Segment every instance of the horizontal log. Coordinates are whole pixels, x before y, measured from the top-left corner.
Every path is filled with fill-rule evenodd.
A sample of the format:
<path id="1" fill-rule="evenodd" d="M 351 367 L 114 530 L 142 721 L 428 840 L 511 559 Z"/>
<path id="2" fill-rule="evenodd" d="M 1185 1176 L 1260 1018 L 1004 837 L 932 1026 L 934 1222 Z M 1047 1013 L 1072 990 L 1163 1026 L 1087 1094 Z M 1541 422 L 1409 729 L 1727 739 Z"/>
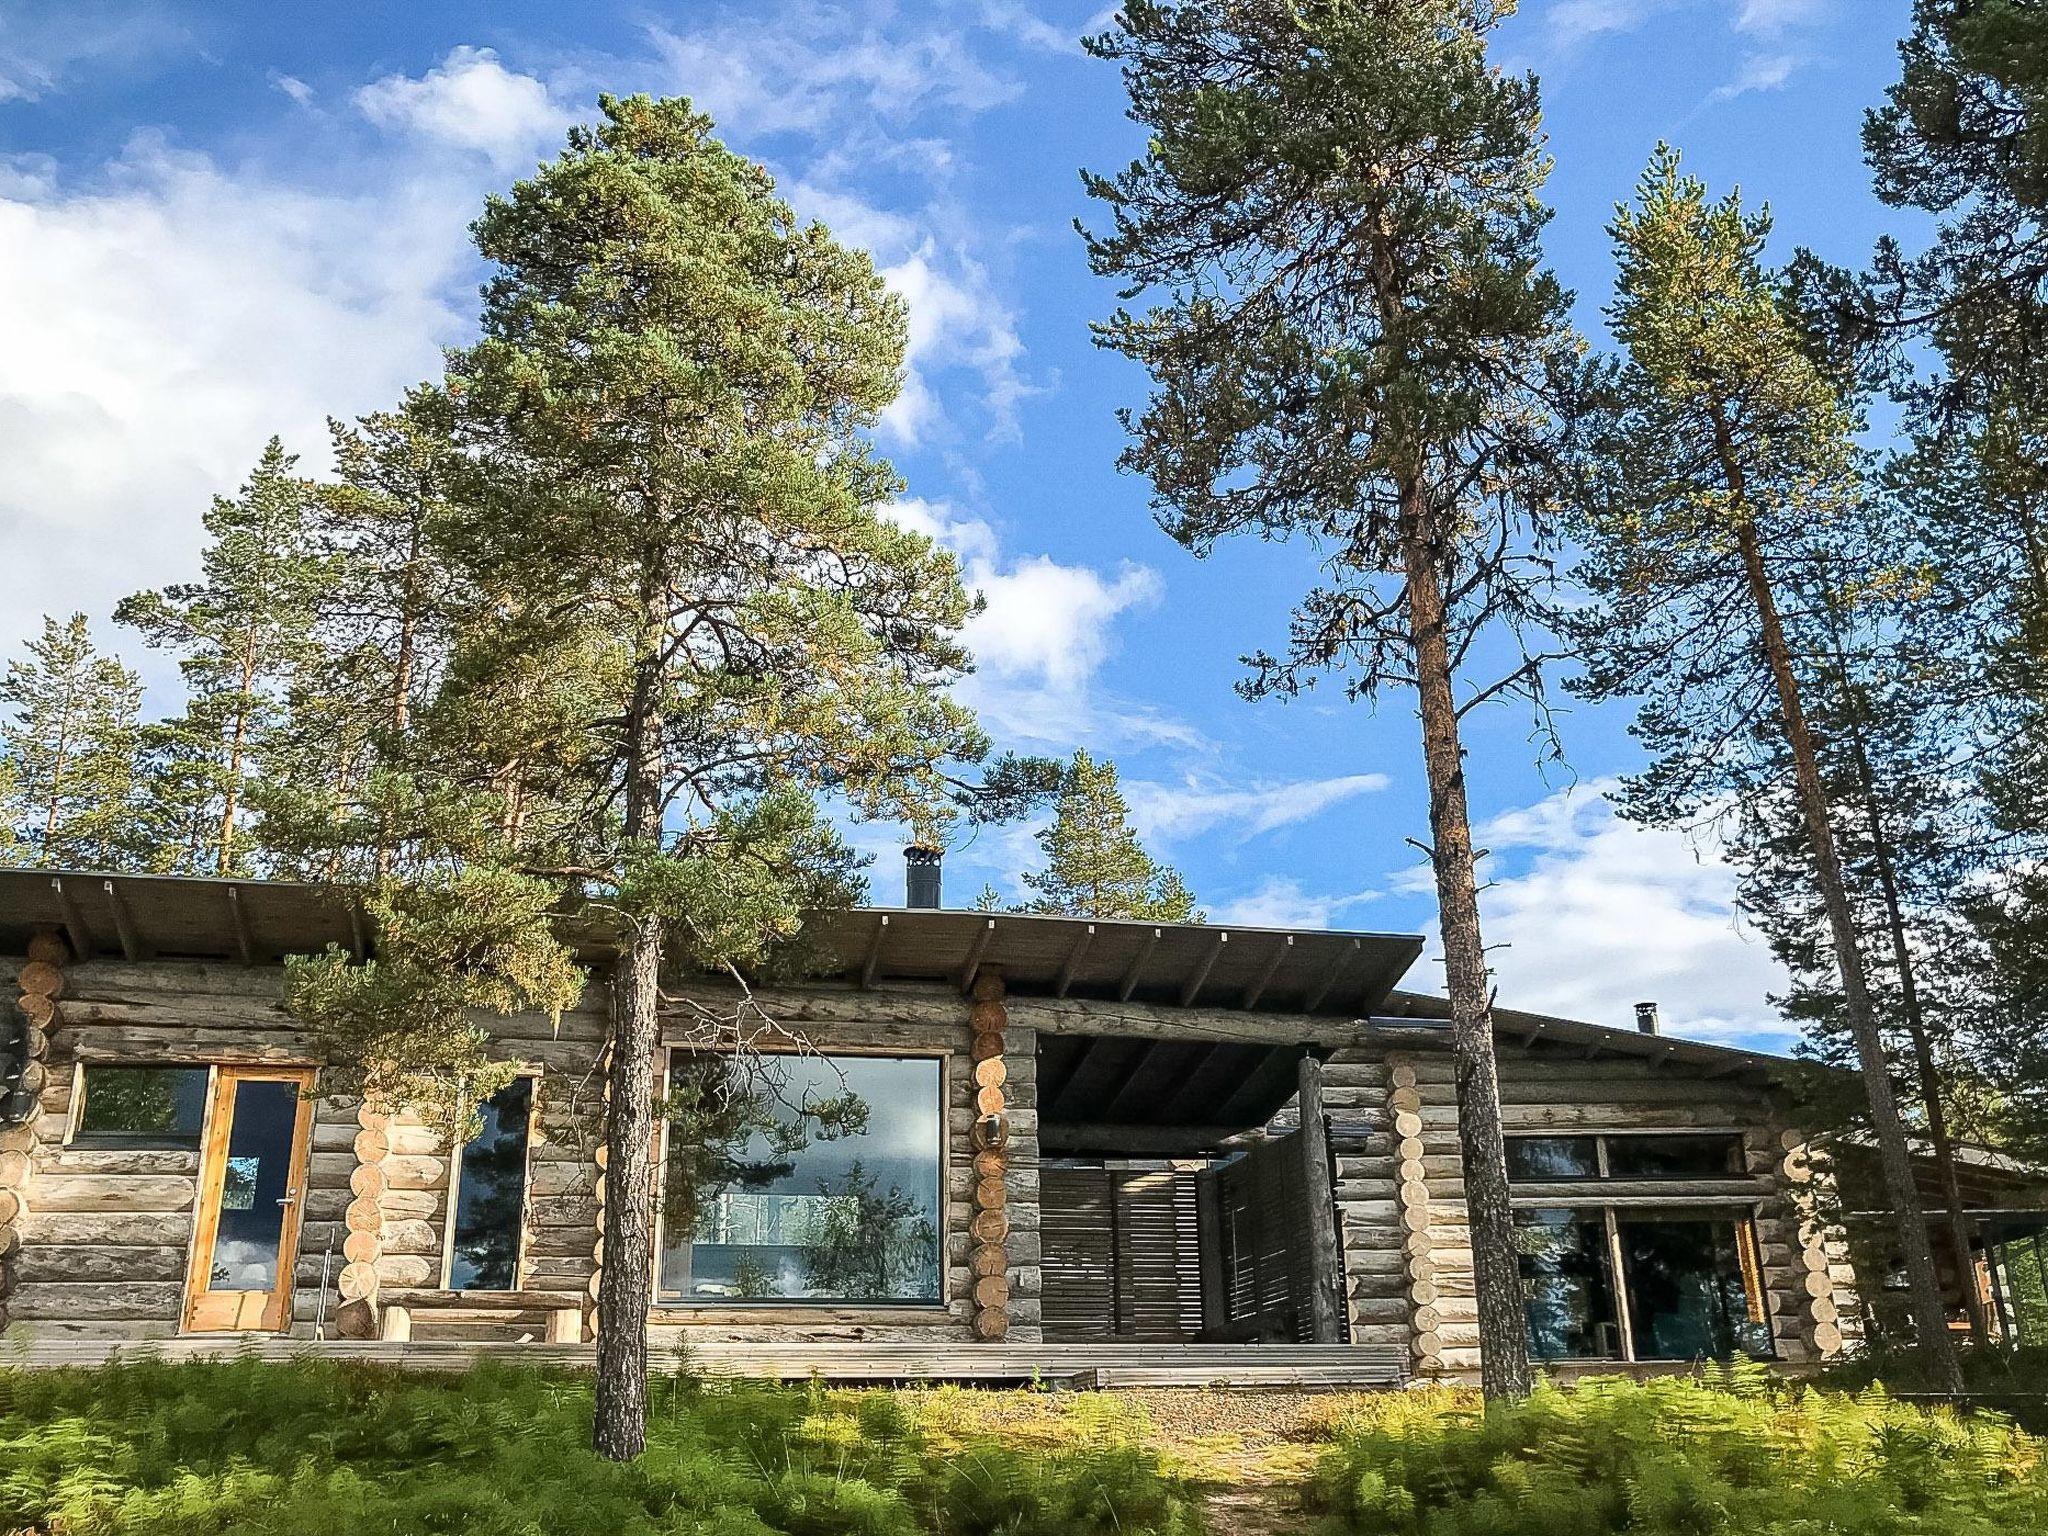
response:
<path id="1" fill-rule="evenodd" d="M 105 1244 L 59 1245 L 39 1242 L 25 1247 L 14 1261 L 14 1270 L 19 1282 L 128 1283 L 151 1281 L 183 1281 L 187 1257 L 182 1246 L 132 1246 Z"/>
<path id="2" fill-rule="evenodd" d="M 197 1184 L 194 1178 L 163 1175 L 64 1174 L 37 1177 L 34 1190 L 34 1205 L 38 1210 L 62 1212 L 157 1212 L 186 1210 L 194 1203 Z"/>
<path id="3" fill-rule="evenodd" d="M 177 1318 L 183 1303 L 183 1284 L 175 1281 L 102 1283 L 40 1282 L 21 1284 L 7 1303 L 10 1314 L 18 1321 L 150 1319 Z"/>

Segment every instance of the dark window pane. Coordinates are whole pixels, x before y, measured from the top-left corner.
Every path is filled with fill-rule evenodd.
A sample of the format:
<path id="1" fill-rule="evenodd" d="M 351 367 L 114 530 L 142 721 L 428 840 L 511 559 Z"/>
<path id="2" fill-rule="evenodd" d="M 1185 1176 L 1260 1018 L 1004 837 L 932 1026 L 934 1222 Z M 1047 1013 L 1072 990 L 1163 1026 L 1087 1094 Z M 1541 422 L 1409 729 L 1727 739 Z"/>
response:
<path id="1" fill-rule="evenodd" d="M 1635 1352 L 1639 1359 L 1725 1358 L 1739 1352 L 1762 1358 L 1775 1353 L 1756 1269 L 1753 1231 L 1748 1222 L 1719 1217 L 1660 1213 L 1651 1217 L 1620 1217 L 1619 1228 Z"/>
<path id="2" fill-rule="evenodd" d="M 1590 1136 L 1520 1136 L 1507 1138 L 1506 1145 L 1509 1178 L 1530 1181 L 1589 1178 L 1598 1177 L 1597 1138 Z"/>
<path id="3" fill-rule="evenodd" d="M 76 1128 L 79 1136 L 197 1147 L 204 1119 L 208 1074 L 206 1067 L 135 1067 L 87 1065 L 84 1075 L 84 1098 Z"/>
<path id="4" fill-rule="evenodd" d="M 1611 1176 L 1618 1179 L 1725 1177 L 1739 1174 L 1742 1170 L 1740 1137 L 1721 1135 L 1616 1135 L 1608 1138 L 1608 1163 Z"/>
<path id="5" fill-rule="evenodd" d="M 222 1180 L 219 1214 L 209 1285 L 212 1290 L 270 1291 L 277 1286 L 279 1257 L 300 1096 L 296 1082 L 247 1078 L 236 1084 Z"/>
<path id="6" fill-rule="evenodd" d="M 661 1295 L 672 1301 L 835 1300 L 936 1303 L 940 1298 L 941 1159 L 944 1129 L 938 1059 L 787 1055 L 734 1063 L 724 1058 L 680 1058 L 671 1084 L 673 1103 L 694 1105 L 672 1121 L 665 1181 Z"/>
<path id="7" fill-rule="evenodd" d="M 1606 1229 L 1600 1213 L 1557 1209 L 1516 1211 L 1515 1220 L 1531 1355 L 1541 1359 L 1619 1358 L 1621 1350 Z"/>
<path id="8" fill-rule="evenodd" d="M 510 1290 L 518 1287 L 518 1262 L 523 1226 L 533 1079 L 523 1075 L 502 1089 L 480 1108 L 481 1129 L 463 1148 L 449 1279 L 450 1288 L 468 1290 Z"/>

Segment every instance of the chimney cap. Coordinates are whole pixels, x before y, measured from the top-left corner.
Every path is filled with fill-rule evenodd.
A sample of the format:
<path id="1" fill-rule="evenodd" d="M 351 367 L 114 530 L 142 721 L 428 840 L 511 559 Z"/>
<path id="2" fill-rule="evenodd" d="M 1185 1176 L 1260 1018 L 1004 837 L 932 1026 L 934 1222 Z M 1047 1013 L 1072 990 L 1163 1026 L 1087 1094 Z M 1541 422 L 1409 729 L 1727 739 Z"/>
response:
<path id="1" fill-rule="evenodd" d="M 913 844 L 905 847 L 905 906 L 914 909 L 938 909 L 941 905 L 941 862 L 943 849 L 926 844 Z"/>
<path id="2" fill-rule="evenodd" d="M 1654 1001 L 1642 1001 L 1635 1005 L 1636 1024 L 1639 1031 L 1644 1034 L 1655 1035 L 1660 1033 L 1660 1018 L 1659 1005 Z"/>

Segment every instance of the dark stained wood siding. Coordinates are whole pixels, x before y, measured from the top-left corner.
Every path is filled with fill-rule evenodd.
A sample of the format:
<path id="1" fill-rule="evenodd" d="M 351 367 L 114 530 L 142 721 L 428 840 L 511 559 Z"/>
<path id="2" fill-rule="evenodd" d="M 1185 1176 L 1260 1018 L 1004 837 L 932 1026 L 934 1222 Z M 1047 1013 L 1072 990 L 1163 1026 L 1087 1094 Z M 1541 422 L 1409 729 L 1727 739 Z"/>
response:
<path id="1" fill-rule="evenodd" d="M 1044 1326 L 1048 1340 L 1121 1339 L 1158 1342 L 1192 1341 L 1202 1333 L 1202 1299 L 1197 1210 L 1197 1170 L 1185 1167 L 1154 1167 L 1046 1165 L 1040 1180 Z"/>

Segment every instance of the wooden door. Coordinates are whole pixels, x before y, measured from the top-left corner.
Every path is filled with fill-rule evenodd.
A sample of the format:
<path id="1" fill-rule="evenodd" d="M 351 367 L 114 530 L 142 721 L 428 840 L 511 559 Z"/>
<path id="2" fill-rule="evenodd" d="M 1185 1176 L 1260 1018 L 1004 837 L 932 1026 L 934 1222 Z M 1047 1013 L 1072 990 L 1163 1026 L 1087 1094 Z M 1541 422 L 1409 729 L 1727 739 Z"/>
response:
<path id="1" fill-rule="evenodd" d="M 186 1291 L 185 1326 L 188 1331 L 252 1330 L 276 1332 L 288 1327 L 312 1118 L 311 1069 L 222 1067 L 218 1069 L 202 1147 L 195 1239 Z"/>

